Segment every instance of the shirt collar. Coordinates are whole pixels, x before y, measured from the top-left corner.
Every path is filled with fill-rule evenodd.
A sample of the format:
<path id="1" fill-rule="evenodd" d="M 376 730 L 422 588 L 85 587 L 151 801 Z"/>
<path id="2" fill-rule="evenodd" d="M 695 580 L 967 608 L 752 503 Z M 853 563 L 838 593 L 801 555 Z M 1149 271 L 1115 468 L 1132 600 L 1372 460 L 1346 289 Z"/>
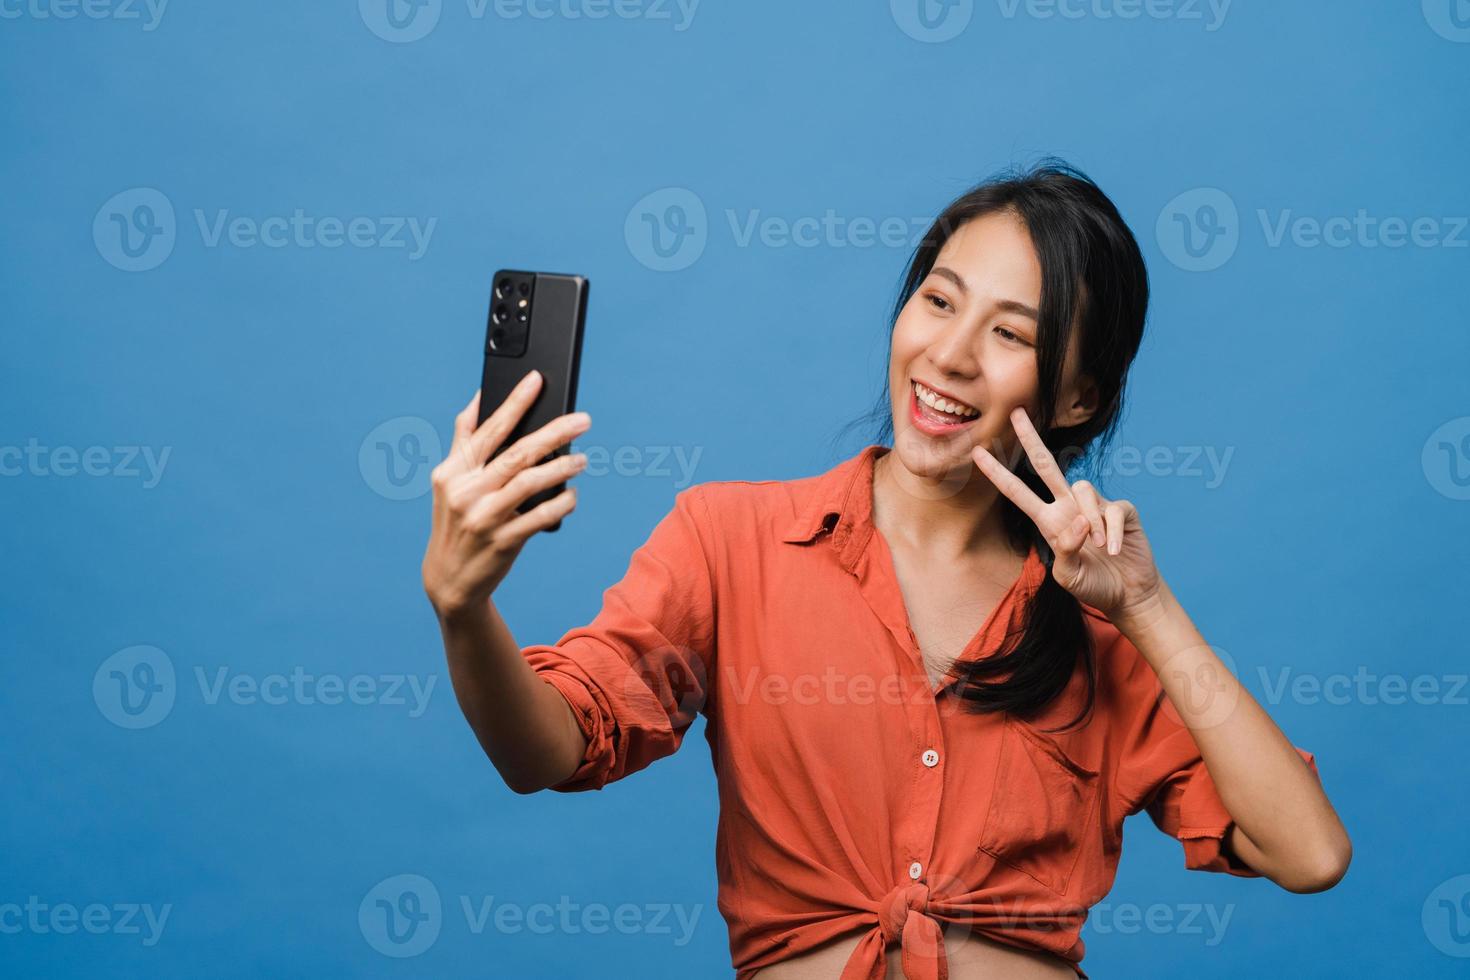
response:
<path id="1" fill-rule="evenodd" d="M 890 447 L 873 444 L 817 477 L 804 503 L 800 504 L 795 518 L 787 526 L 781 541 L 796 544 L 808 543 L 824 532 L 831 532 L 833 547 L 843 567 L 851 573 L 872 532 L 872 490 L 875 459 L 890 451 Z"/>
<path id="2" fill-rule="evenodd" d="M 809 543 L 824 532 L 831 532 L 833 546 L 844 568 L 853 571 L 874 530 L 872 511 L 874 465 L 877 459 L 891 451 L 891 447 L 873 444 L 816 477 L 811 491 L 793 520 L 786 525 L 781 541 L 794 544 Z M 1022 593 L 1029 593 L 1037 589 L 1047 573 L 1045 561 L 1033 543 L 1026 559 L 1018 585 Z"/>
<path id="3" fill-rule="evenodd" d="M 889 447 L 874 444 L 868 446 L 856 455 L 838 464 L 816 478 L 812 489 L 793 520 L 786 527 L 782 541 L 790 543 L 807 543 L 825 530 L 833 532 L 841 521 L 844 514 L 855 518 L 855 511 L 861 510 L 871 517 L 872 483 L 875 459 L 889 451 Z"/>

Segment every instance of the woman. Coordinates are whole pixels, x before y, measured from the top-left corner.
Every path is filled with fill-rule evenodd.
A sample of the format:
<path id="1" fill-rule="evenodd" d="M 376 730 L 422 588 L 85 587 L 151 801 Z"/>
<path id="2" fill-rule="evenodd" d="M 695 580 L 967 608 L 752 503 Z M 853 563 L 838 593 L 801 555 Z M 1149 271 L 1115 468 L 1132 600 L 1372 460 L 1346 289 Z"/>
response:
<path id="1" fill-rule="evenodd" d="M 1314 756 L 1289 741 L 1207 645 L 1159 573 L 1135 507 L 1064 475 L 1070 464 L 1116 429 L 1126 373 L 1140 342 L 1149 293 L 1138 244 L 1111 203 L 1081 172 L 1048 160 L 1031 171 L 992 178 L 949 205 L 913 256 L 895 312 L 883 409 L 892 418 L 893 448 L 876 443 L 821 475 L 796 480 L 704 483 L 681 492 L 588 626 L 569 630 L 556 645 L 518 646 L 489 599 L 527 538 L 574 509 L 574 488 L 520 516 L 515 505 L 581 470 L 582 455 L 531 465 L 589 428 L 585 412 L 560 417 L 482 467 L 534 398 L 540 381 L 533 373 L 477 431 L 475 400 L 459 415 L 453 447 L 434 475 L 434 522 L 423 569 L 461 706 L 488 756 L 516 792 L 596 790 L 674 751 L 697 712 L 703 712 L 720 790 L 719 899 L 739 980 L 1085 976 L 1080 931 L 1088 908 L 1109 892 L 1120 855 L 1123 818 L 1140 810 L 1183 844 L 1186 867 L 1268 879 L 1295 893 L 1329 889 L 1347 870 L 1351 842 L 1319 783 Z"/>

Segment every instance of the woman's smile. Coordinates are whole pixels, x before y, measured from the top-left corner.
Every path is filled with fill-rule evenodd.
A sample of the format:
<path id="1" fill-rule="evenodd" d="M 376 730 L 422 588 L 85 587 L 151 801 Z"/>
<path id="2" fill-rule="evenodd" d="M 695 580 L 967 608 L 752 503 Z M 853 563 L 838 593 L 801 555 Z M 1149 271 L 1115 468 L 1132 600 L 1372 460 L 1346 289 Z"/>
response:
<path id="1" fill-rule="evenodd" d="M 964 430 L 979 419 L 981 414 L 979 409 L 945 395 L 911 378 L 909 404 L 910 421 L 919 431 L 932 436 L 948 436 Z"/>

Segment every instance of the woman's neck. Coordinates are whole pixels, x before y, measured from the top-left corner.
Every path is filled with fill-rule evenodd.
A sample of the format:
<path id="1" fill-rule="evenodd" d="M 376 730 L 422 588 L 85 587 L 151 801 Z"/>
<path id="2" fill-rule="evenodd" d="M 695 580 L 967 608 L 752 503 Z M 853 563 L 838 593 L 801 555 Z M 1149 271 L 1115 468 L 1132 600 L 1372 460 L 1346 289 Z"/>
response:
<path id="1" fill-rule="evenodd" d="M 941 479 L 915 474 L 905 467 L 892 449 L 875 459 L 873 477 L 873 522 L 890 546 L 916 550 L 935 560 L 959 563 L 982 562 L 994 558 L 1012 559 L 1017 555 L 1005 532 L 1000 492 L 971 464 L 968 473 L 957 472 Z"/>

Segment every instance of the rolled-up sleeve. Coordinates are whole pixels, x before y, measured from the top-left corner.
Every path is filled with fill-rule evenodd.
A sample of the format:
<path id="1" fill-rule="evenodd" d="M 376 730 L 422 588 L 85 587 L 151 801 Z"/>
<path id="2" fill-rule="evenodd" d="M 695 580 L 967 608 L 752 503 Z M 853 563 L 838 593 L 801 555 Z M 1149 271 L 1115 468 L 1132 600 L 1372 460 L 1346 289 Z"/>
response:
<path id="1" fill-rule="evenodd" d="M 699 486 L 680 491 L 671 510 L 632 555 L 624 578 L 604 591 L 602 608 L 590 624 L 568 630 L 557 643 L 526 646 L 521 652 L 541 679 L 555 687 L 572 707 L 588 746 L 580 765 L 566 780 L 550 788 L 563 792 L 599 789 L 676 751 L 695 716 L 704 709 L 714 665 L 715 612 L 709 511 Z"/>
<path id="2" fill-rule="evenodd" d="M 1190 730 L 1165 703 L 1167 696 L 1157 676 L 1126 639 L 1119 639 L 1137 659 L 1128 678 L 1128 697 L 1136 709 L 1124 732 L 1116 784 L 1124 812 L 1130 814 L 1146 809 L 1153 823 L 1162 831 L 1182 842 L 1186 869 L 1227 873 L 1242 877 L 1262 877 L 1261 873 L 1241 861 L 1228 847 L 1225 839 L 1235 822 L 1225 806 Z M 1318 781 L 1320 777 L 1313 752 L 1293 746 Z"/>

